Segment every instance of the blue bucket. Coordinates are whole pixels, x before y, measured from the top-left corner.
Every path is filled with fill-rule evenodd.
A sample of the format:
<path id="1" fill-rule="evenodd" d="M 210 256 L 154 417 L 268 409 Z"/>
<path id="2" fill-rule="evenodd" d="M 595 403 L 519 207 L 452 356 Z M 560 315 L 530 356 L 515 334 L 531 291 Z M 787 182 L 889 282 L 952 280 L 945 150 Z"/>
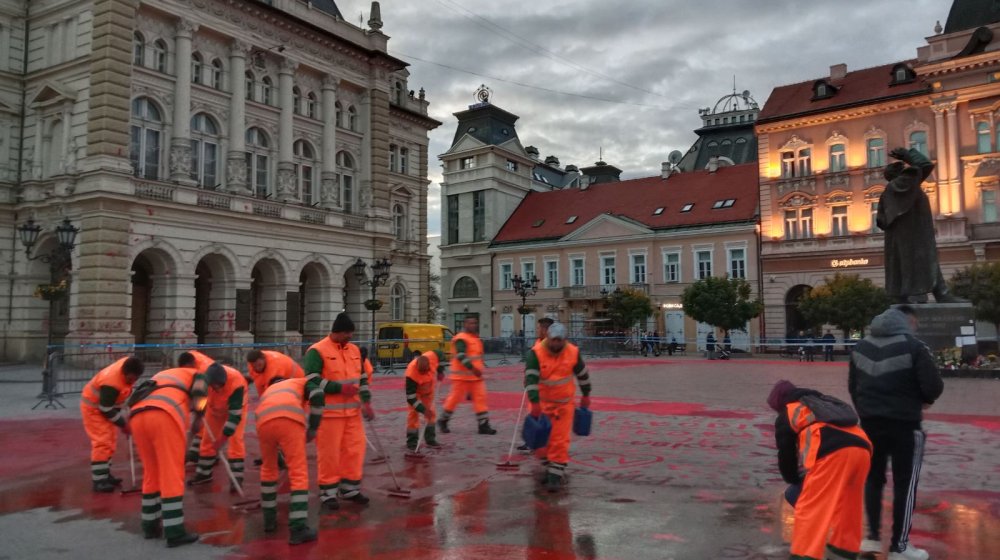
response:
<path id="1" fill-rule="evenodd" d="M 591 431 L 593 415 L 589 409 L 585 408 L 577 408 L 574 414 L 573 429 L 573 433 L 578 436 L 584 437 L 590 435 Z"/>
<path id="2" fill-rule="evenodd" d="M 525 418 L 522 434 L 524 440 L 530 449 L 539 449 L 547 446 L 549 437 L 551 430 L 551 423 L 547 416 L 543 414 L 537 418 L 529 415 Z"/>

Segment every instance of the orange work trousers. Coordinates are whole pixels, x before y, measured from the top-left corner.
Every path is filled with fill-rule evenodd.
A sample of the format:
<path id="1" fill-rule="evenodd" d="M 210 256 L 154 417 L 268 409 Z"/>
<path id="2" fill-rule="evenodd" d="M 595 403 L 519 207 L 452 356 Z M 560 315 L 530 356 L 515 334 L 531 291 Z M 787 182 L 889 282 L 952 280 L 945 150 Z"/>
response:
<path id="1" fill-rule="evenodd" d="M 244 435 L 247 416 L 247 406 L 244 405 L 241 420 L 234 433 L 229 439 L 226 446 L 227 450 L 227 458 L 233 460 L 241 460 L 246 458 Z M 228 412 L 218 412 L 212 411 L 205 414 L 204 421 L 205 425 L 211 430 L 216 440 L 222 437 L 224 426 L 228 418 Z M 212 439 L 208 437 L 206 429 L 204 426 L 201 432 L 201 442 L 199 453 L 200 457 L 215 457 L 214 446 Z"/>
<path id="2" fill-rule="evenodd" d="M 418 399 L 430 413 L 427 419 L 427 426 L 433 426 L 436 420 L 436 413 L 434 399 L 434 392 L 432 388 L 431 390 L 424 392 L 418 392 Z M 407 431 L 418 431 L 420 424 L 420 419 L 425 416 L 417 412 L 411 407 L 409 407 L 407 417 Z"/>
<path id="3" fill-rule="evenodd" d="M 316 435 L 318 482 L 321 488 L 338 485 L 341 480 L 360 481 L 362 477 L 366 446 L 365 432 L 361 415 L 357 414 L 352 416 L 342 417 L 323 417 Z"/>
<path id="4" fill-rule="evenodd" d="M 552 463 L 564 465 L 568 464 L 572 428 L 575 408 L 572 400 L 567 403 L 560 403 L 548 401 L 541 401 L 542 410 L 551 422 L 551 430 L 548 443 L 545 452 L 545 459 Z"/>
<path id="5" fill-rule="evenodd" d="M 104 463 L 111 461 L 116 449 L 117 435 L 119 428 L 105 417 L 99 410 L 89 406 L 81 406 L 81 410 L 84 428 L 91 442 L 91 463 L 99 462 Z"/>
<path id="6" fill-rule="evenodd" d="M 309 482 L 306 449 L 306 427 L 300 423 L 288 418 L 277 417 L 268 420 L 257 426 L 257 430 L 262 460 L 260 475 L 261 481 L 277 481 L 279 477 L 278 456 L 279 449 L 283 454 L 288 470 L 291 491 L 309 491 Z"/>
<path id="7" fill-rule="evenodd" d="M 859 552 L 863 528 L 863 499 L 865 482 L 870 466 L 870 450 L 859 447 L 847 447 L 834 452 L 816 461 L 805 477 L 802 491 L 796 504 L 791 549 L 791 556 L 813 559 L 823 559 L 826 544 L 846 558 Z"/>
<path id="8" fill-rule="evenodd" d="M 147 409 L 133 416 L 129 421 L 133 439 L 144 468 L 142 494 L 154 494 L 159 493 L 162 499 L 182 497 L 184 492 L 186 437 L 168 412 L 157 409 Z"/>
<path id="9" fill-rule="evenodd" d="M 481 380 L 460 380 L 450 379 L 451 390 L 444 403 L 443 407 L 445 411 L 449 413 L 454 412 L 460 402 L 471 395 L 476 414 L 482 414 L 488 412 L 487 401 L 487 394 L 485 381 Z"/>

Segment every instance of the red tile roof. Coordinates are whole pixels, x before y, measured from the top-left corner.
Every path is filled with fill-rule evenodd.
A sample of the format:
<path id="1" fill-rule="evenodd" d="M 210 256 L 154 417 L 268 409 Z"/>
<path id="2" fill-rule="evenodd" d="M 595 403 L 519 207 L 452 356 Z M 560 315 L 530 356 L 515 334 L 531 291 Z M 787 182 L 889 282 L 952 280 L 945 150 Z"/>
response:
<path id="1" fill-rule="evenodd" d="M 658 176 L 593 185 L 584 190 L 576 188 L 543 192 L 530 192 L 521 202 L 493 240 L 494 245 L 519 242 L 559 239 L 577 230 L 601 214 L 608 214 L 632 220 L 653 229 L 666 229 L 691 226 L 754 221 L 757 213 L 758 201 L 758 165 L 753 163 L 720 168 L 714 174 L 704 170 L 676 174 L 665 180 Z M 735 199 L 730 208 L 712 209 L 716 201 Z M 680 212 L 689 203 L 695 204 L 689 212 Z M 565 222 L 572 216 L 578 216 L 570 225 Z M 663 207 L 661 215 L 654 215 L 654 210 Z"/>
<path id="2" fill-rule="evenodd" d="M 849 72 L 842 79 L 830 80 L 828 76 L 790 85 L 780 86 L 773 89 L 758 117 L 758 122 L 781 119 L 804 114 L 830 111 L 835 109 L 878 102 L 885 99 L 918 95 L 929 91 L 928 85 L 919 78 L 909 83 L 890 85 L 892 81 L 892 68 L 901 62 L 895 62 L 885 65 Z M 818 79 L 824 79 L 839 90 L 831 97 L 813 101 L 813 87 Z M 902 61 L 913 69 L 915 60 Z"/>

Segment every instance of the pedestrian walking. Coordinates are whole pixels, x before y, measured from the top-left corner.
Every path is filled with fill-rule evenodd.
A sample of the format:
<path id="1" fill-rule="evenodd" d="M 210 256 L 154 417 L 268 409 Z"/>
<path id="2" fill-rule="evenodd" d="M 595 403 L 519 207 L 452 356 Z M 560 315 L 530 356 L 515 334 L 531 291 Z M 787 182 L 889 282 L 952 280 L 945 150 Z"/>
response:
<path id="1" fill-rule="evenodd" d="M 405 374 L 405 390 L 408 409 L 406 431 L 406 447 L 412 451 L 416 449 L 420 438 L 420 415 L 426 418 L 424 433 L 424 444 L 433 448 L 441 446 L 436 439 L 436 425 L 435 395 L 436 383 L 443 380 L 443 366 L 441 362 L 442 358 L 439 352 L 431 351 L 416 356 L 407 366 Z"/>
<path id="2" fill-rule="evenodd" d="M 544 484 L 550 492 L 557 491 L 564 483 L 565 471 L 569 461 L 570 435 L 573 424 L 575 387 L 573 377 L 579 383 L 581 392 L 580 408 L 590 408 L 591 385 L 588 371 L 578 347 L 566 340 L 567 335 L 565 326 L 556 322 L 549 328 L 545 345 L 536 345 L 528 354 L 525 369 L 525 389 L 531 405 L 530 415 L 538 419 L 543 413 L 550 419 L 552 426 L 545 454 L 546 474 Z"/>
<path id="3" fill-rule="evenodd" d="M 449 422 L 458 404 L 468 396 L 471 395 L 477 420 L 479 434 L 493 435 L 498 432 L 489 424 L 486 383 L 483 377 L 485 366 L 483 359 L 483 344 L 478 335 L 479 329 L 477 316 L 465 317 L 462 331 L 454 336 L 451 343 L 452 359 L 450 365 L 449 377 L 452 386 L 451 391 L 444 403 L 442 416 L 438 421 L 438 427 L 441 433 L 450 433 Z"/>
<path id="4" fill-rule="evenodd" d="M 836 340 L 832 332 L 828 329 L 822 338 L 824 344 L 823 348 L 824 352 L 824 361 L 829 362 L 834 362 L 834 344 Z"/>
<path id="5" fill-rule="evenodd" d="M 189 410 L 201 410 L 206 403 L 207 386 L 204 376 L 197 370 L 194 356 L 186 351 L 178 357 L 178 367 L 161 371 L 152 377 L 156 388 L 131 406 L 129 424 L 144 470 L 142 487 L 141 524 L 145 539 L 151 539 L 165 534 L 169 548 L 197 542 L 199 535 L 185 530 L 183 511 L 185 439 L 189 424 Z M 195 432 L 201 420 L 199 413 L 191 429 Z"/>
<path id="6" fill-rule="evenodd" d="M 196 471 L 189 484 L 194 485 L 203 485 L 211 482 L 213 468 L 218 461 L 218 455 L 224 448 L 236 483 L 242 485 L 244 476 L 246 452 L 244 439 L 248 402 L 248 384 L 242 373 L 234 368 L 216 362 L 206 368 L 205 375 L 209 387 L 207 404 L 204 416 L 205 431 L 210 430 L 215 438 L 205 437 L 204 432 L 199 450 Z M 230 491 L 236 491 L 236 487 L 231 487 Z"/>
<path id="7" fill-rule="evenodd" d="M 311 346 L 304 357 L 303 364 L 307 376 L 315 374 L 306 385 L 310 393 L 317 390 L 326 394 L 323 419 L 317 432 L 316 440 L 320 497 L 327 512 L 339 509 L 339 499 L 362 505 L 369 503 L 369 498 L 361 493 L 361 486 L 366 446 L 366 439 L 362 416 L 369 421 L 375 418 L 370 404 L 371 396 L 360 349 L 351 342 L 355 329 L 354 323 L 345 312 L 336 317 L 329 335 Z"/>
<path id="8" fill-rule="evenodd" d="M 709 332 L 706 338 L 706 358 L 713 360 L 715 359 L 715 346 L 716 340 L 713 333 Z"/>
<path id="9" fill-rule="evenodd" d="M 303 368 L 290 357 L 278 351 L 253 349 L 246 356 L 249 373 L 258 395 L 261 396 L 269 385 L 280 379 L 302 378 L 305 374 Z"/>
<path id="10" fill-rule="evenodd" d="M 787 381 L 779 381 L 768 396 L 768 405 L 778 413 L 775 425 L 775 439 L 778 452 L 779 469 L 785 481 L 802 489 L 794 503 L 795 512 L 791 548 L 791 559 L 857 559 L 863 528 L 863 489 L 870 464 L 871 444 L 860 426 L 857 414 L 847 403 L 810 389 L 799 388 Z"/>
<path id="11" fill-rule="evenodd" d="M 144 369 L 142 361 L 134 357 L 123 357 L 98 372 L 85 386 L 81 395 L 80 407 L 84 428 L 91 442 L 91 478 L 93 492 L 111 493 L 123 480 L 110 474 L 111 460 L 116 450 L 117 436 L 119 430 L 129 437 L 129 431 L 124 404 L 138 378 L 142 376 Z"/>
<path id="12" fill-rule="evenodd" d="M 874 446 L 871 467 L 865 489 L 865 507 L 869 524 L 867 537 L 860 548 L 864 552 L 882 552 L 880 533 L 883 489 L 886 483 L 886 467 L 891 460 L 893 475 L 893 522 L 888 560 L 927 560 L 930 554 L 908 543 L 926 437 L 922 427 L 922 410 L 932 405 L 943 393 L 943 382 L 928 347 L 915 336 L 918 322 L 913 309 L 904 304 L 881 313 L 872 321 L 869 335 L 856 344 L 850 358 L 848 385 L 851 396 L 861 419 L 861 424 Z"/>

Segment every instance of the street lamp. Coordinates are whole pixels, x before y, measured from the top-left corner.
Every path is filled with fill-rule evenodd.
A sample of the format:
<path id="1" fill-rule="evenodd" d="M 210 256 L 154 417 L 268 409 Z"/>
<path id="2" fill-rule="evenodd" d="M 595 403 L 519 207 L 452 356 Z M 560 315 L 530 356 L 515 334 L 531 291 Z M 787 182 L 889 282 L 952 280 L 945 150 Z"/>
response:
<path id="1" fill-rule="evenodd" d="M 365 308 L 371 311 L 371 330 L 372 336 L 370 356 L 374 363 L 377 363 L 375 317 L 376 313 L 382 306 L 382 302 L 376 298 L 377 287 L 384 286 L 387 282 L 389 277 L 392 264 L 387 258 L 377 260 L 371 265 L 372 273 L 370 279 L 367 274 L 368 265 L 359 257 L 352 267 L 358 282 L 362 285 L 367 285 L 371 287 L 371 298 L 363 303 Z"/>
<path id="2" fill-rule="evenodd" d="M 522 318 L 522 345 L 526 345 L 526 316 L 528 312 L 526 305 L 527 298 L 536 294 L 538 286 L 538 281 L 537 276 L 533 275 L 529 278 L 516 275 L 512 279 L 513 289 L 516 295 L 522 299 L 522 303 L 518 310 Z"/>
<path id="3" fill-rule="evenodd" d="M 50 266 L 50 283 L 46 285 L 39 285 L 36 289 L 36 297 L 40 297 L 50 302 L 50 317 L 48 323 L 47 348 L 52 342 L 52 330 L 54 322 L 51 317 L 52 309 L 52 302 L 65 296 L 67 290 L 66 283 L 67 272 L 71 265 L 72 252 L 75 247 L 75 242 L 80 229 L 72 225 L 67 217 L 55 228 L 58 244 L 54 249 L 46 253 L 32 254 L 43 227 L 31 219 L 17 228 L 20 240 L 25 249 L 25 254 L 28 261 L 38 260 Z"/>

